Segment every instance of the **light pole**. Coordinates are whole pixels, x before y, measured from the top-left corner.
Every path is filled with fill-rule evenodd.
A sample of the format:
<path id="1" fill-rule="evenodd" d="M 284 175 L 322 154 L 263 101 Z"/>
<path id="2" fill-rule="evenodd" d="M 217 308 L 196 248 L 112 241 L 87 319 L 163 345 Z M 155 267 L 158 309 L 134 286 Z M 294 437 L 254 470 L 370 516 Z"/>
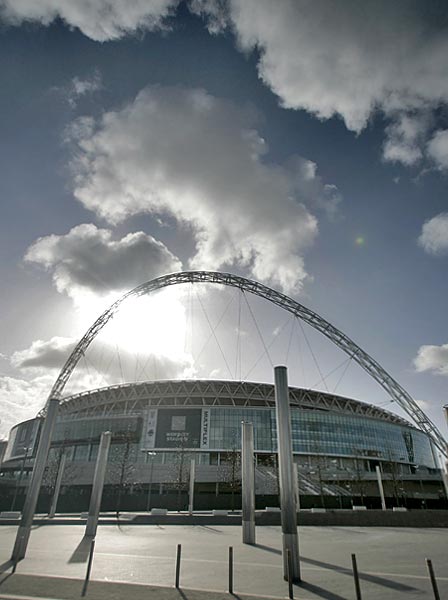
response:
<path id="1" fill-rule="evenodd" d="M 21 484 L 22 479 L 25 466 L 26 460 L 28 457 L 28 451 L 32 449 L 33 448 L 26 447 L 24 448 L 25 452 L 25 453 L 22 460 L 21 467 L 18 480 L 17 479 L 13 498 L 10 510 L 13 511 L 15 506 L 16 501 L 19 488 Z"/>
<path id="2" fill-rule="evenodd" d="M 382 510 L 386 510 L 386 504 L 383 485 L 381 470 L 380 466 L 376 465 L 375 469 L 376 471 L 379 494 L 381 499 L 381 504 Z"/>
<path id="3" fill-rule="evenodd" d="M 149 512 L 151 504 L 152 481 L 153 474 L 153 470 L 154 458 L 157 452 L 153 451 L 143 450 L 141 451 L 146 453 L 147 457 L 150 457 L 150 467 L 149 478 L 148 491 L 147 502 L 146 511 Z"/>

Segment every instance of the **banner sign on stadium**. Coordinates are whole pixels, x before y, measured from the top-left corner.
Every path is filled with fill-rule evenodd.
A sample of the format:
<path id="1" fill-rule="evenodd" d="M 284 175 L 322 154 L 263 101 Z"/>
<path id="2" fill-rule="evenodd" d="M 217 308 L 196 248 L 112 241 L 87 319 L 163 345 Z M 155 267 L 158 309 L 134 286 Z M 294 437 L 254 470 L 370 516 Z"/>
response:
<path id="1" fill-rule="evenodd" d="M 201 428 L 201 441 L 200 448 L 209 448 L 209 433 L 210 413 L 210 409 L 206 409 L 202 409 Z"/>
<path id="2" fill-rule="evenodd" d="M 146 449 L 150 449 L 155 447 L 156 432 L 157 422 L 157 409 L 152 409 L 148 411 L 148 413 L 145 428 L 142 438 L 142 447 Z"/>
<path id="3" fill-rule="evenodd" d="M 157 448 L 200 448 L 201 424 L 201 409 L 191 409 L 177 408 L 175 409 L 159 409 L 158 412 L 155 444 Z"/>

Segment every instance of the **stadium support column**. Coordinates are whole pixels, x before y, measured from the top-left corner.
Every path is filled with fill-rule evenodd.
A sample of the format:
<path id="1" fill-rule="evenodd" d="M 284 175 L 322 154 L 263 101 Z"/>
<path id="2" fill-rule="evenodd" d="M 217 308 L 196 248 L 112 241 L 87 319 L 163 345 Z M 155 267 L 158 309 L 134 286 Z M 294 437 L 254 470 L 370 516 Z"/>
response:
<path id="1" fill-rule="evenodd" d="M 195 460 L 193 457 L 190 462 L 190 468 L 189 491 L 189 513 L 191 514 L 193 513 L 194 501 L 194 495 L 195 473 Z"/>
<path id="2" fill-rule="evenodd" d="M 253 423 L 242 422 L 242 542 L 248 544 L 255 544 L 255 483 L 254 460 L 254 446 Z"/>
<path id="3" fill-rule="evenodd" d="M 283 366 L 276 366 L 275 371 L 275 388 L 277 431 L 277 439 L 279 460 L 281 514 L 283 545 L 283 555 L 284 579 L 288 579 L 288 554 L 290 557 L 291 572 L 293 582 L 300 582 L 300 565 L 297 526 L 297 512 L 295 498 L 293 461 L 289 394 L 287 378 L 287 369 Z"/>
<path id="4" fill-rule="evenodd" d="M 378 487 L 381 500 L 381 504 L 382 510 L 386 510 L 386 505 L 384 492 L 382 479 L 381 470 L 379 465 L 378 464 L 375 468 L 377 477 Z"/>
<path id="5" fill-rule="evenodd" d="M 18 529 L 11 559 L 15 563 L 25 557 L 27 547 L 37 503 L 48 454 L 55 422 L 57 417 L 59 402 L 57 399 L 52 399 L 48 402 L 46 416 L 41 433 L 34 466 L 28 491 L 23 509 L 21 521 Z"/>
<path id="6" fill-rule="evenodd" d="M 446 458 L 445 461 L 444 469 L 442 469 L 443 483 L 444 483 L 445 493 L 447 499 L 448 501 L 448 458 Z M 447 404 L 444 408 L 445 415 L 448 425 L 448 406 Z M 448 443 L 446 447 L 447 449 L 447 455 L 448 453 Z"/>
<path id="7" fill-rule="evenodd" d="M 85 532 L 85 536 L 95 537 L 96 533 L 100 509 L 108 456 L 111 439 L 111 432 L 102 432 L 101 438 L 96 462 L 88 516 Z"/>
<path id="8" fill-rule="evenodd" d="M 56 511 L 59 496 L 62 480 L 63 475 L 65 467 L 66 457 L 66 453 L 62 453 L 59 465 L 54 491 L 50 508 L 48 516 L 50 518 L 54 518 Z"/>

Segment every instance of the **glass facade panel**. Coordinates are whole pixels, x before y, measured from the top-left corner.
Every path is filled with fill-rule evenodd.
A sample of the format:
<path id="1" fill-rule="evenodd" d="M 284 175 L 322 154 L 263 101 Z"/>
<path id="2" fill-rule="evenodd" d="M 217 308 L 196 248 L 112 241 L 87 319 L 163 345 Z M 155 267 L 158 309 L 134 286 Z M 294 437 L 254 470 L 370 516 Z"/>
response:
<path id="1" fill-rule="evenodd" d="M 425 434 L 409 427 L 361 416 L 342 414 L 329 411 L 308 410 L 291 408 L 293 451 L 306 454 L 354 455 L 420 464 L 431 467 L 435 466 L 429 440 Z M 210 429 L 209 448 L 219 450 L 230 450 L 241 447 L 241 424 L 243 420 L 254 424 L 255 450 L 272 452 L 277 450 L 277 438 L 275 409 L 233 408 L 220 408 L 211 408 L 210 415 Z"/>
<path id="2" fill-rule="evenodd" d="M 209 447 L 215 449 L 224 449 L 229 450 L 241 448 L 241 425 L 242 421 L 251 422 L 254 426 L 254 442 L 255 450 L 273 451 L 273 443 L 272 430 L 276 423 L 272 421 L 273 411 L 269 409 L 256 409 L 248 407 L 249 408 L 213 408 L 211 412 L 209 442 Z"/>
<path id="3" fill-rule="evenodd" d="M 102 432 L 107 431 L 111 431 L 114 438 L 125 438 L 128 436 L 131 438 L 139 438 L 141 431 L 141 419 L 136 416 L 124 416 L 115 417 L 93 417 L 82 419 L 67 419 L 59 420 L 56 424 L 53 439 L 54 442 L 65 440 L 99 440 Z"/>
<path id="4" fill-rule="evenodd" d="M 291 407 L 291 416 L 293 451 L 304 455 L 357 456 L 367 459 L 409 463 L 432 468 L 436 467 L 428 436 L 412 427 L 369 417 L 326 410 L 316 410 Z M 220 406 L 208 407 L 208 434 L 206 446 L 197 450 L 204 457 L 198 460 L 199 464 L 215 464 L 218 454 L 241 449 L 241 421 L 251 422 L 254 427 L 254 445 L 257 452 L 273 453 L 277 451 L 276 408 Z M 113 431 L 112 455 L 123 453 L 126 443 L 131 442 L 128 450 L 130 462 L 145 462 L 146 457 L 138 445 L 142 438 L 142 418 L 134 414 L 78 419 L 63 419 L 57 423 L 54 441 L 66 440 L 75 446 L 73 461 L 95 460 L 99 438 L 103 431 Z M 153 448 L 157 452 L 154 463 L 169 463 L 172 458 L 169 452 L 161 452 L 162 448 Z M 164 412 L 169 413 L 171 409 L 163 408 Z M 173 407 L 173 412 L 177 414 L 179 410 Z M 194 411 L 201 411 L 195 406 Z"/>

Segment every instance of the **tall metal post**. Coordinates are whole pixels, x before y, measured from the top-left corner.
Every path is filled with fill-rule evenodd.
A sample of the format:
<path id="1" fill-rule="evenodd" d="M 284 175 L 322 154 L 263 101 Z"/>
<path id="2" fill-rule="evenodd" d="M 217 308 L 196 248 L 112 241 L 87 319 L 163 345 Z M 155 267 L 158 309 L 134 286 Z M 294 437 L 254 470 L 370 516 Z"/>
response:
<path id="1" fill-rule="evenodd" d="M 62 480 L 63 475 L 65 467 L 66 457 L 65 452 L 61 457 L 60 461 L 53 495 L 49 512 L 48 517 L 50 518 L 54 518 L 56 511 L 59 496 Z"/>
<path id="2" fill-rule="evenodd" d="M 22 516 L 16 537 L 11 559 L 15 563 L 25 557 L 27 547 L 37 503 L 42 480 L 45 468 L 53 430 L 57 415 L 59 404 L 58 399 L 51 399 L 47 406 L 47 412 L 41 433 L 34 466 L 29 487 L 22 512 Z"/>
<path id="3" fill-rule="evenodd" d="M 294 488 L 296 505 L 296 510 L 297 512 L 300 508 L 300 500 L 299 483 L 299 479 L 298 464 L 297 463 L 293 463 L 294 484 Z"/>
<path id="4" fill-rule="evenodd" d="M 146 511 L 149 512 L 151 505 L 152 485 L 153 473 L 154 459 L 157 452 L 144 449 L 141 451 L 146 453 L 146 461 L 150 460 L 150 467 L 149 476 L 148 491 L 146 507 Z"/>
<path id="5" fill-rule="evenodd" d="M 448 499 L 448 461 L 446 461 L 445 464 L 445 470 L 442 469 L 442 478 L 445 491 L 446 498 Z"/>
<path id="6" fill-rule="evenodd" d="M 191 514 L 193 513 L 194 501 L 194 495 L 195 473 L 195 460 L 193 457 L 190 462 L 190 468 L 189 491 L 189 513 Z"/>
<path id="7" fill-rule="evenodd" d="M 254 458 L 254 446 L 253 423 L 242 422 L 242 542 L 248 544 L 255 544 L 255 481 Z"/>
<path id="8" fill-rule="evenodd" d="M 281 517 L 283 541 L 283 556 L 284 578 L 288 579 L 288 550 L 291 558 L 290 564 L 292 579 L 295 583 L 300 581 L 300 561 L 297 528 L 297 515 L 294 488 L 294 479 L 290 412 L 288 383 L 287 378 L 287 368 L 283 366 L 276 366 L 275 371 L 275 387 L 277 430 L 277 439 L 279 459 L 280 483 Z"/>
<path id="9" fill-rule="evenodd" d="M 85 535 L 93 537 L 97 534 L 96 533 L 100 509 L 108 456 L 111 439 L 111 432 L 103 432 L 101 436 L 99 448 L 96 462 L 94 476 L 87 523 L 86 524 Z"/>
<path id="10" fill-rule="evenodd" d="M 13 499 L 11 505 L 10 511 L 14 511 L 15 505 L 17 498 L 18 491 L 19 491 L 22 480 L 26 462 L 26 460 L 28 457 L 28 451 L 31 449 L 27 447 L 24 448 L 25 452 L 25 453 L 22 460 L 20 472 L 18 481 L 16 482 L 14 494 Z"/>
<path id="11" fill-rule="evenodd" d="M 383 487 L 381 471 L 379 465 L 375 466 L 377 478 L 379 493 L 380 493 L 382 510 L 386 510 L 386 505 L 384 491 Z"/>

